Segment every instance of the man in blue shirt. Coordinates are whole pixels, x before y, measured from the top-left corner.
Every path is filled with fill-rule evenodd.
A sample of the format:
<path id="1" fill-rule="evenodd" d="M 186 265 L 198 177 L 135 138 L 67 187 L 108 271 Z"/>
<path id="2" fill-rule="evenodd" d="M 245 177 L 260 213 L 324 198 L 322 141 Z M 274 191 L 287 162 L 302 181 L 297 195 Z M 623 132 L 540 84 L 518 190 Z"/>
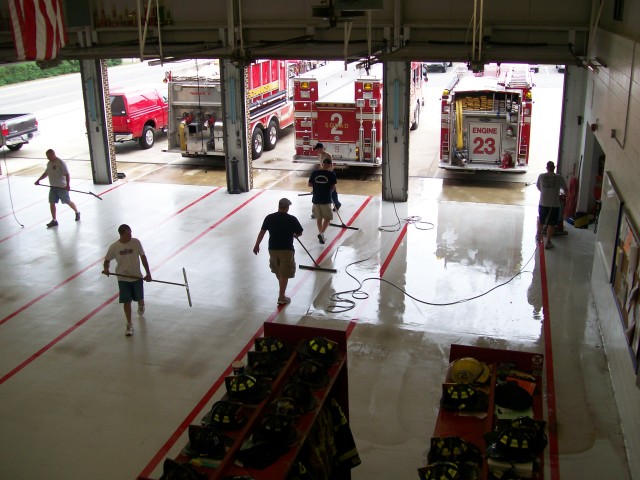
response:
<path id="1" fill-rule="evenodd" d="M 335 173 L 331 170 L 332 166 L 332 160 L 326 157 L 323 161 L 320 169 L 313 171 L 309 179 L 308 184 L 312 188 L 312 192 L 313 213 L 317 221 L 318 233 L 318 239 L 321 244 L 325 244 L 325 232 L 333 218 L 332 207 L 332 192 L 335 190 L 337 182 Z"/>
<path id="2" fill-rule="evenodd" d="M 268 230 L 270 239 L 268 243 L 269 255 L 269 264 L 279 283 L 278 305 L 286 305 L 292 300 L 285 295 L 289 279 L 295 277 L 296 268 L 294 251 L 293 238 L 302 235 L 303 229 L 297 218 L 288 212 L 291 201 L 285 197 L 279 200 L 277 212 L 267 215 L 264 220 L 253 250 L 254 254 L 258 255 L 260 243 Z"/>

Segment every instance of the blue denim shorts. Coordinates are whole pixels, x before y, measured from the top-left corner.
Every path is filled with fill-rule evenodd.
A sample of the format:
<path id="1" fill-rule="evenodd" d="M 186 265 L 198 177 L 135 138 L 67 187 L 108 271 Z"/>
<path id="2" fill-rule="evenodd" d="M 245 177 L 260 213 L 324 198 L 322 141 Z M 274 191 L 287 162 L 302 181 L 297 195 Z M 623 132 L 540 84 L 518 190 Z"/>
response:
<path id="1" fill-rule="evenodd" d="M 119 291 L 120 292 L 119 299 L 119 303 L 129 303 L 133 301 L 137 302 L 144 299 L 144 292 L 143 281 L 141 278 L 140 280 L 130 281 L 118 281 Z"/>

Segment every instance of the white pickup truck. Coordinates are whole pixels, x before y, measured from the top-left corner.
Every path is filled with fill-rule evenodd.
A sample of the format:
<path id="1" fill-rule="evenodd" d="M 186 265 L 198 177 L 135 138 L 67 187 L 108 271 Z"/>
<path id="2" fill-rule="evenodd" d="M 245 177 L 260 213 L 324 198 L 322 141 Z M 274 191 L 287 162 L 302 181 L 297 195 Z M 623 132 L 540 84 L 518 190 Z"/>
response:
<path id="1" fill-rule="evenodd" d="M 38 123 L 34 114 L 0 114 L 0 147 L 5 146 L 12 151 L 17 151 L 25 144 L 29 142 L 38 132 Z"/>

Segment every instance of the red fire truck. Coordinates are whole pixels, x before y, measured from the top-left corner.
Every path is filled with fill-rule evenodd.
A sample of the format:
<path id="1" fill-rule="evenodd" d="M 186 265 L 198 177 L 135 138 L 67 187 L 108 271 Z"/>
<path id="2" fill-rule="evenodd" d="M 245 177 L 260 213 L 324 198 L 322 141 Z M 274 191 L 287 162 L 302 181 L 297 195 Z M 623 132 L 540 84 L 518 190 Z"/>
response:
<path id="1" fill-rule="evenodd" d="M 217 62 L 213 62 L 196 70 L 183 73 L 167 73 L 166 78 L 169 89 L 169 120 L 168 143 L 169 151 L 181 151 L 183 156 L 197 156 L 224 155 L 222 103 L 222 94 L 219 70 Z M 252 159 L 258 159 L 265 150 L 272 150 L 276 145 L 280 130 L 291 125 L 294 119 L 291 79 L 303 69 L 310 68 L 310 62 L 274 60 L 258 60 L 247 67 L 248 79 L 247 97 L 249 105 L 249 127 L 251 134 Z"/>
<path id="2" fill-rule="evenodd" d="M 509 64 L 485 65 L 484 72 L 477 74 L 466 72 L 458 75 L 444 91 L 441 100 L 441 131 L 440 168 L 456 170 L 491 170 L 522 173 L 527 170 L 529 154 L 532 107 L 532 93 L 533 81 L 527 65 Z"/>
<path id="3" fill-rule="evenodd" d="M 373 65 L 368 74 L 361 64 L 352 63 L 346 66 L 341 62 L 329 62 L 324 66 L 294 78 L 295 140 L 295 149 L 294 162 L 309 163 L 317 163 L 317 154 L 312 150 L 316 143 L 322 143 L 326 151 L 330 153 L 336 165 L 378 166 L 382 162 L 382 64 Z M 411 112 L 410 126 L 412 130 L 418 127 L 420 112 L 424 104 L 423 87 L 425 76 L 421 63 L 413 62 L 412 67 L 410 92 Z"/>

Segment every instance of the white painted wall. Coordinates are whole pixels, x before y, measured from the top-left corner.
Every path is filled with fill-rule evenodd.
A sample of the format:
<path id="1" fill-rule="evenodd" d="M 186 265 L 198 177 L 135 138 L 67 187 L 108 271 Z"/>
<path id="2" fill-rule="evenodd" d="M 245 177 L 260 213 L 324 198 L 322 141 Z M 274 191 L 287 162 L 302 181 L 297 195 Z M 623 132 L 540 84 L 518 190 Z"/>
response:
<path id="1" fill-rule="evenodd" d="M 595 139 L 600 145 L 606 156 L 606 170 L 610 172 L 619 189 L 619 193 L 636 225 L 640 224 L 640 195 L 638 187 L 640 183 L 640 42 L 598 29 L 592 53 L 607 66 L 588 76 L 585 115 L 588 124 L 598 124 L 598 130 L 594 133 Z M 610 368 L 610 372 L 623 429 L 632 478 L 640 479 L 640 389 L 636 384 L 636 376 L 618 312 L 601 256 L 595 254 L 592 275 L 592 287 Z M 603 205 L 606 200 L 603 195 Z"/>

